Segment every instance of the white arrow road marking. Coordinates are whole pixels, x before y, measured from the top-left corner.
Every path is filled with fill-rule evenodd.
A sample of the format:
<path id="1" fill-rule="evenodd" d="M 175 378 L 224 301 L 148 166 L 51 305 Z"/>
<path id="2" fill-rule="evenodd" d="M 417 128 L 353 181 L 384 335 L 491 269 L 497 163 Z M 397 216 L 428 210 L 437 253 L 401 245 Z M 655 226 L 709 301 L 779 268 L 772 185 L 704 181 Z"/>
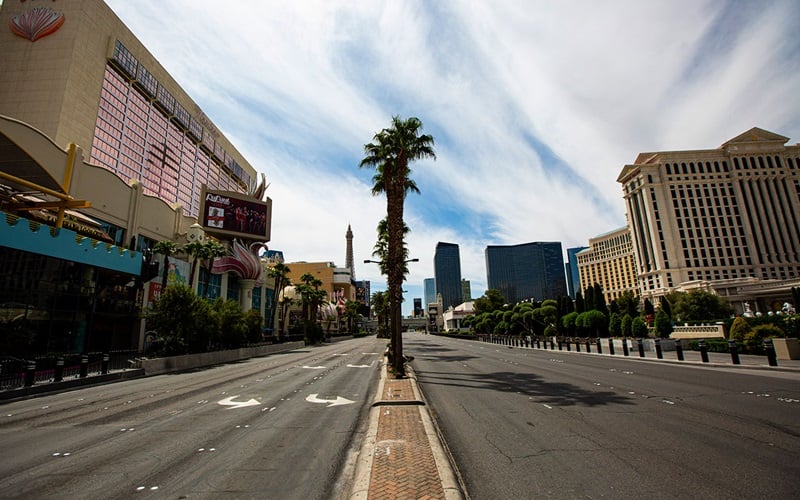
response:
<path id="1" fill-rule="evenodd" d="M 368 368 L 372 365 L 361 365 L 348 364 L 345 366 L 349 367 L 354 368 Z"/>
<path id="2" fill-rule="evenodd" d="M 339 396 L 332 400 L 317 398 L 318 394 L 310 394 L 310 395 L 306 397 L 306 402 L 317 403 L 323 403 L 328 404 L 328 407 L 350 404 L 352 404 L 355 402 Z"/>
<path id="3" fill-rule="evenodd" d="M 326 367 L 322 366 L 309 366 L 303 365 L 302 368 L 307 369 L 323 369 Z"/>
<path id="4" fill-rule="evenodd" d="M 233 401 L 238 395 L 223 399 L 218 402 L 219 405 L 227 406 L 231 409 L 240 408 L 250 406 L 260 405 L 261 403 L 255 399 L 251 398 L 250 400 L 243 402 Z"/>

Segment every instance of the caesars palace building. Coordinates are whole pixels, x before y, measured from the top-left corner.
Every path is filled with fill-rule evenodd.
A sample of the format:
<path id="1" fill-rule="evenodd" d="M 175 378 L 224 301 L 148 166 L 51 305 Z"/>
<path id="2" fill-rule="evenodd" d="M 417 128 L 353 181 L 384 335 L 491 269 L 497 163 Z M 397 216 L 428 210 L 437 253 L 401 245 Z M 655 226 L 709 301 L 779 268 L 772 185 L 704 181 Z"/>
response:
<path id="1" fill-rule="evenodd" d="M 632 164 L 624 166 L 617 180 L 622 186 L 628 214 L 628 235 L 636 271 L 636 289 L 643 298 L 658 299 L 672 290 L 706 289 L 726 298 L 738 313 L 775 311 L 792 297 L 791 289 L 800 286 L 800 144 L 787 144 L 790 138 L 755 127 L 713 149 L 640 153 Z"/>
<path id="2" fill-rule="evenodd" d="M 155 278 L 154 266 L 164 259 L 149 252 L 158 241 L 173 241 L 180 245 L 209 234 L 230 246 L 234 238 L 245 247 L 270 240 L 271 201 L 257 184 L 257 172 L 102 0 L 5 0 L 0 8 L 0 278 L 0 327 L 9 335 L 27 336 L 34 352 L 59 351 L 78 352 L 141 348 L 145 329 L 139 313 L 161 290 L 161 269 Z M 269 289 L 242 284 L 252 277 L 232 272 L 213 274 L 201 269 L 193 284 L 211 298 L 222 296 L 264 313 Z M 191 268 L 184 258 L 169 258 L 169 282 L 186 281 Z M 261 265 L 258 259 L 249 273 L 260 274 Z"/>

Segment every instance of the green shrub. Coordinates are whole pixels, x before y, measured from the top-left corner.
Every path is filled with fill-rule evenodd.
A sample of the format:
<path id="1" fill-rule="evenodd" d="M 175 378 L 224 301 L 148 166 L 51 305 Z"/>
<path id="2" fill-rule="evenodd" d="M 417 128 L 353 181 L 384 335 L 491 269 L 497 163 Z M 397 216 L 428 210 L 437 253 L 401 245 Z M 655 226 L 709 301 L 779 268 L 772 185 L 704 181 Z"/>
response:
<path id="1" fill-rule="evenodd" d="M 648 337 L 648 329 L 646 324 L 642 317 L 638 316 L 632 319 L 631 326 L 631 333 L 633 337 Z"/>
<path id="2" fill-rule="evenodd" d="M 783 337 L 784 333 L 782 329 L 772 324 L 763 324 L 755 327 L 748 333 L 745 335 L 744 342 L 744 346 L 747 351 L 752 354 L 764 354 L 763 342 L 765 338 L 779 337 Z"/>
<path id="3" fill-rule="evenodd" d="M 157 331 L 160 339 L 160 354 L 167 355 L 177 355 L 189 352 L 199 352 L 207 349 L 211 335 L 215 329 L 215 323 L 211 314 L 211 309 L 207 301 L 201 299 L 186 285 L 177 284 L 169 287 L 163 291 L 160 297 L 145 314 L 148 328 Z"/>
<path id="4" fill-rule="evenodd" d="M 244 318 L 247 342 L 252 343 L 263 342 L 263 318 L 258 310 L 252 309 L 245 313 Z"/>
<path id="5" fill-rule="evenodd" d="M 218 335 L 213 340 L 213 346 L 224 349 L 237 348 L 243 345 L 246 341 L 247 329 L 245 322 L 244 315 L 238 303 L 234 301 L 218 298 L 213 305 L 213 310 L 215 314 L 218 330 Z"/>
<path id="6" fill-rule="evenodd" d="M 303 320 L 305 323 L 305 343 L 308 345 L 317 344 L 321 343 L 324 339 L 324 332 L 321 326 L 317 323 L 313 321 L 309 320 Z"/>
<path id="7" fill-rule="evenodd" d="M 745 338 L 752 330 L 750 325 L 746 318 L 740 316 L 735 318 L 730 328 L 728 337 L 739 342 L 743 342 Z"/>
<path id="8" fill-rule="evenodd" d="M 704 339 L 707 350 L 707 352 L 728 353 L 729 351 L 729 346 L 728 341 L 724 339 L 715 338 L 713 339 Z M 690 340 L 688 344 L 688 349 L 695 351 L 699 351 L 699 340 Z M 738 351 L 741 352 L 741 347 L 740 345 Z"/>

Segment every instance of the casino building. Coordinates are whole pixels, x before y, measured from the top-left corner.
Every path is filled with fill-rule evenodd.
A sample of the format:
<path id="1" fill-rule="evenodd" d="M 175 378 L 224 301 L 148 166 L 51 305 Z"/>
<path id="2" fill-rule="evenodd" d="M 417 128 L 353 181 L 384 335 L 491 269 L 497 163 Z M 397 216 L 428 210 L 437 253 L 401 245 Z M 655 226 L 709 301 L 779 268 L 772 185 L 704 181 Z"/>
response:
<path id="1" fill-rule="evenodd" d="M 31 352 L 64 350 L 76 352 L 142 347 L 145 326 L 137 313 L 160 292 L 163 256 L 152 254 L 157 242 L 172 241 L 181 246 L 193 239 L 213 238 L 232 249 L 270 241 L 271 202 L 257 182 L 257 172 L 152 55 L 102 0 L 6 0 L 0 8 L 0 255 L 0 329 L 30 338 Z M 193 285 L 211 298 L 222 296 L 265 312 L 271 290 L 251 284 L 235 264 L 216 274 L 198 265 Z M 185 254 L 168 257 L 170 281 L 186 280 L 191 267 Z"/>
<path id="2" fill-rule="evenodd" d="M 739 314 L 751 307 L 753 311 L 766 313 L 777 309 L 791 297 L 791 288 L 800 286 L 800 144 L 787 144 L 790 138 L 755 127 L 727 141 L 715 149 L 640 153 L 632 164 L 625 165 L 617 179 L 622 187 L 627 208 L 628 226 L 635 257 L 637 286 L 642 297 L 657 302 L 660 297 L 674 290 L 709 289 L 725 297 Z"/>

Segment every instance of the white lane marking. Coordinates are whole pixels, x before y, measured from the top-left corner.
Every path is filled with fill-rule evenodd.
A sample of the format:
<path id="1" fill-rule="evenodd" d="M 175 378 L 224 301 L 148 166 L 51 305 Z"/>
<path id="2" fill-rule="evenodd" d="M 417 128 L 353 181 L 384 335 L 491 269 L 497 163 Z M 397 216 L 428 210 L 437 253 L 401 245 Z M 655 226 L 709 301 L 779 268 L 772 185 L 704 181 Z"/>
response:
<path id="1" fill-rule="evenodd" d="M 372 365 L 361 365 L 348 364 L 345 366 L 349 367 L 354 368 L 368 368 Z"/>
<path id="2" fill-rule="evenodd" d="M 219 401 L 218 402 L 219 405 L 227 406 L 231 409 L 240 408 L 250 406 L 260 405 L 261 403 L 255 399 L 251 398 L 250 400 L 241 402 L 233 400 L 239 395 L 235 396 L 229 397 Z"/>
<path id="3" fill-rule="evenodd" d="M 548 409 L 552 409 L 552 407 L 546 404 L 543 404 L 544 407 Z"/>
<path id="4" fill-rule="evenodd" d="M 319 369 L 323 369 L 326 367 L 322 366 L 309 366 L 303 365 L 302 368 L 307 369 L 313 369 L 315 370 Z"/>
<path id="5" fill-rule="evenodd" d="M 316 403 L 321 403 L 328 404 L 328 407 L 351 404 L 355 402 L 339 396 L 337 396 L 336 399 L 331 400 L 327 399 L 318 398 L 318 394 L 311 394 L 305 398 L 307 402 Z"/>

